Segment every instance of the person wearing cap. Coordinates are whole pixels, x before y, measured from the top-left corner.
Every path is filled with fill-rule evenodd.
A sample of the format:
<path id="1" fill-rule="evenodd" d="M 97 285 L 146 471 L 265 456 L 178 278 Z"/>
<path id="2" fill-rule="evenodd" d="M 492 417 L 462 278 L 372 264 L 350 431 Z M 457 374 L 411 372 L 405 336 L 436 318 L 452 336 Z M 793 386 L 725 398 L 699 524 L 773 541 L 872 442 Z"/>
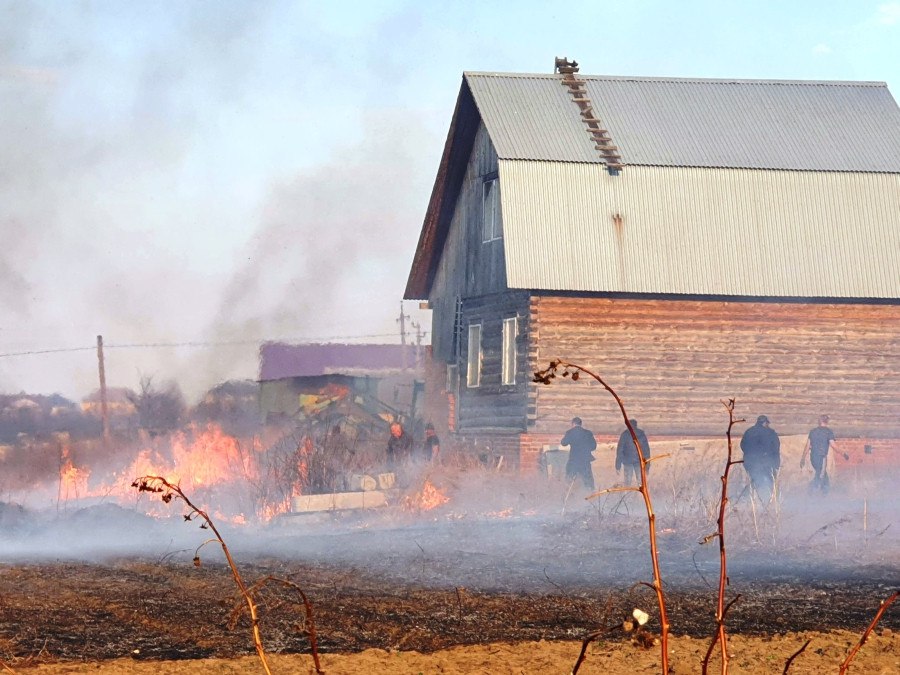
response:
<path id="1" fill-rule="evenodd" d="M 616 471 L 623 470 L 623 480 L 625 485 L 630 486 L 633 481 L 640 483 L 640 455 L 629 430 L 626 428 L 621 434 L 618 441 L 616 453 L 615 467 Z M 634 431 L 644 457 L 645 461 L 650 459 L 650 447 L 645 432 L 639 428 L 637 419 L 630 419 L 629 422 Z M 649 474 L 650 465 L 646 465 L 646 470 Z"/>
<path id="2" fill-rule="evenodd" d="M 595 458 L 592 453 L 596 448 L 596 441 L 592 432 L 582 427 L 582 418 L 576 417 L 572 419 L 572 425 L 560 441 L 560 445 L 570 447 L 569 455 L 566 465 L 566 472 L 567 480 L 571 481 L 580 476 L 583 485 L 591 491 L 595 487 L 591 465 Z"/>
<path id="3" fill-rule="evenodd" d="M 425 425 L 424 432 L 424 437 L 422 450 L 423 458 L 426 462 L 435 462 L 439 459 L 440 443 L 433 424 L 430 422 Z"/>
<path id="4" fill-rule="evenodd" d="M 763 501 L 770 501 L 774 494 L 774 485 L 780 465 L 780 440 L 777 434 L 769 425 L 769 420 L 766 415 L 760 415 L 757 419 L 756 424 L 745 431 L 741 439 L 740 446 L 743 453 L 743 463 L 752 487 Z"/>
<path id="5" fill-rule="evenodd" d="M 811 485 L 812 489 L 821 489 L 824 493 L 828 491 L 830 483 L 827 471 L 827 457 L 829 450 L 839 451 L 835 444 L 835 436 L 832 430 L 828 427 L 829 415 L 820 415 L 817 426 L 810 431 L 804 448 L 800 463 L 801 469 L 805 468 L 807 454 L 809 454 L 811 464 L 815 472 L 815 476 Z"/>

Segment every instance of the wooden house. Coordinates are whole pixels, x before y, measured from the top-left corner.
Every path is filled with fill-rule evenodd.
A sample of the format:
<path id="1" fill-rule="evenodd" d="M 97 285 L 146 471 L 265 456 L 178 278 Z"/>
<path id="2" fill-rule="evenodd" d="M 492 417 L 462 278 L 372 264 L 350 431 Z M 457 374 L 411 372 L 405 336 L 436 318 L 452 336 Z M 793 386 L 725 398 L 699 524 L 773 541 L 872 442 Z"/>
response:
<path id="1" fill-rule="evenodd" d="M 653 438 L 721 437 L 728 424 L 721 400 L 735 397 L 738 415 L 750 419 L 766 413 L 780 434 L 805 434 L 825 412 L 847 448 L 876 455 L 900 451 L 900 110 L 883 82 L 729 80 L 586 76 L 566 67 L 558 74 L 464 73 L 404 297 L 427 301 L 433 311 L 431 399 L 455 434 L 489 446 L 524 466 L 534 463 L 541 446 L 557 442 L 575 414 L 602 439 L 613 439 L 623 428 L 620 412 L 599 385 L 565 380 L 549 386 L 532 383 L 532 373 L 557 357 L 589 367 L 605 378 Z"/>

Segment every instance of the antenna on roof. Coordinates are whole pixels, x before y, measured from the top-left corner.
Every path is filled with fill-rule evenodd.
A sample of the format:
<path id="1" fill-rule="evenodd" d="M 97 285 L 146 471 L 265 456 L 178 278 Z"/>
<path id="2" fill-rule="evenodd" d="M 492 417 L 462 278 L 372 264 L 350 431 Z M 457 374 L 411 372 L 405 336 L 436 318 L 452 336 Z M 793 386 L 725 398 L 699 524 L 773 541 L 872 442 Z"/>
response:
<path id="1" fill-rule="evenodd" d="M 574 61 L 570 61 L 565 57 L 555 57 L 555 72 L 562 74 L 573 74 L 579 72 L 578 62 Z"/>

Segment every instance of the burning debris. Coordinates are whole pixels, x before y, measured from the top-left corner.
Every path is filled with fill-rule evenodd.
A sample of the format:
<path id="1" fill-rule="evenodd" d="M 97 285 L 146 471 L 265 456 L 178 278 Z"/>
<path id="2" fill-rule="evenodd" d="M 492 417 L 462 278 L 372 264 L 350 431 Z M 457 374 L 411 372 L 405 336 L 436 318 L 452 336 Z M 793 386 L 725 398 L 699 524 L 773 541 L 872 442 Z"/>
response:
<path id="1" fill-rule="evenodd" d="M 433 484 L 430 479 L 426 478 L 423 483 L 421 488 L 410 494 L 405 497 L 403 503 L 406 509 L 413 512 L 431 511 L 449 502 L 450 498 Z"/>

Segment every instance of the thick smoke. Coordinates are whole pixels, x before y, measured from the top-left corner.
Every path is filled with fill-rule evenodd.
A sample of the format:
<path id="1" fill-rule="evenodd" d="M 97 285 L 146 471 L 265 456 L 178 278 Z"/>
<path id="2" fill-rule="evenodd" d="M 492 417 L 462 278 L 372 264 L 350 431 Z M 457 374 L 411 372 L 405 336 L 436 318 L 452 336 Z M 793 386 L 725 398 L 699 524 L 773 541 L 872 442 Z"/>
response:
<path id="1" fill-rule="evenodd" d="M 365 59 L 368 43 L 349 25 L 332 25 L 313 8 L 300 6 L 194 3 L 177 7 L 118 4 L 77 4 L 51 8 L 36 2 L 4 3 L 0 20 L 0 104 L 4 108 L 0 163 L 0 308 L 10 319 L 0 329 L 0 354 L 89 345 L 102 333 L 108 346 L 107 380 L 110 386 L 134 386 L 141 375 L 177 379 L 191 398 L 228 375 L 255 376 L 256 348 L 252 343 L 231 349 L 114 349 L 117 344 L 196 343 L 392 333 L 440 145 L 440 132 L 426 131 L 418 113 L 393 108 L 402 78 L 382 87 Z M 0 358 L 0 390 L 62 393 L 76 399 L 97 387 L 95 358 L 85 351 L 59 356 Z"/>
<path id="2" fill-rule="evenodd" d="M 361 124 L 367 131 L 362 141 L 343 150 L 326 164 L 275 185 L 260 215 L 260 224 L 227 287 L 209 335 L 234 340 L 256 335 L 340 338 L 371 334 L 370 341 L 395 342 L 398 331 L 395 322 L 408 270 L 405 253 L 413 252 L 423 205 L 418 198 L 426 192 L 429 174 L 419 149 L 432 140 L 419 124 L 398 111 L 367 115 Z M 215 361 L 203 369 L 216 372 Z"/>

